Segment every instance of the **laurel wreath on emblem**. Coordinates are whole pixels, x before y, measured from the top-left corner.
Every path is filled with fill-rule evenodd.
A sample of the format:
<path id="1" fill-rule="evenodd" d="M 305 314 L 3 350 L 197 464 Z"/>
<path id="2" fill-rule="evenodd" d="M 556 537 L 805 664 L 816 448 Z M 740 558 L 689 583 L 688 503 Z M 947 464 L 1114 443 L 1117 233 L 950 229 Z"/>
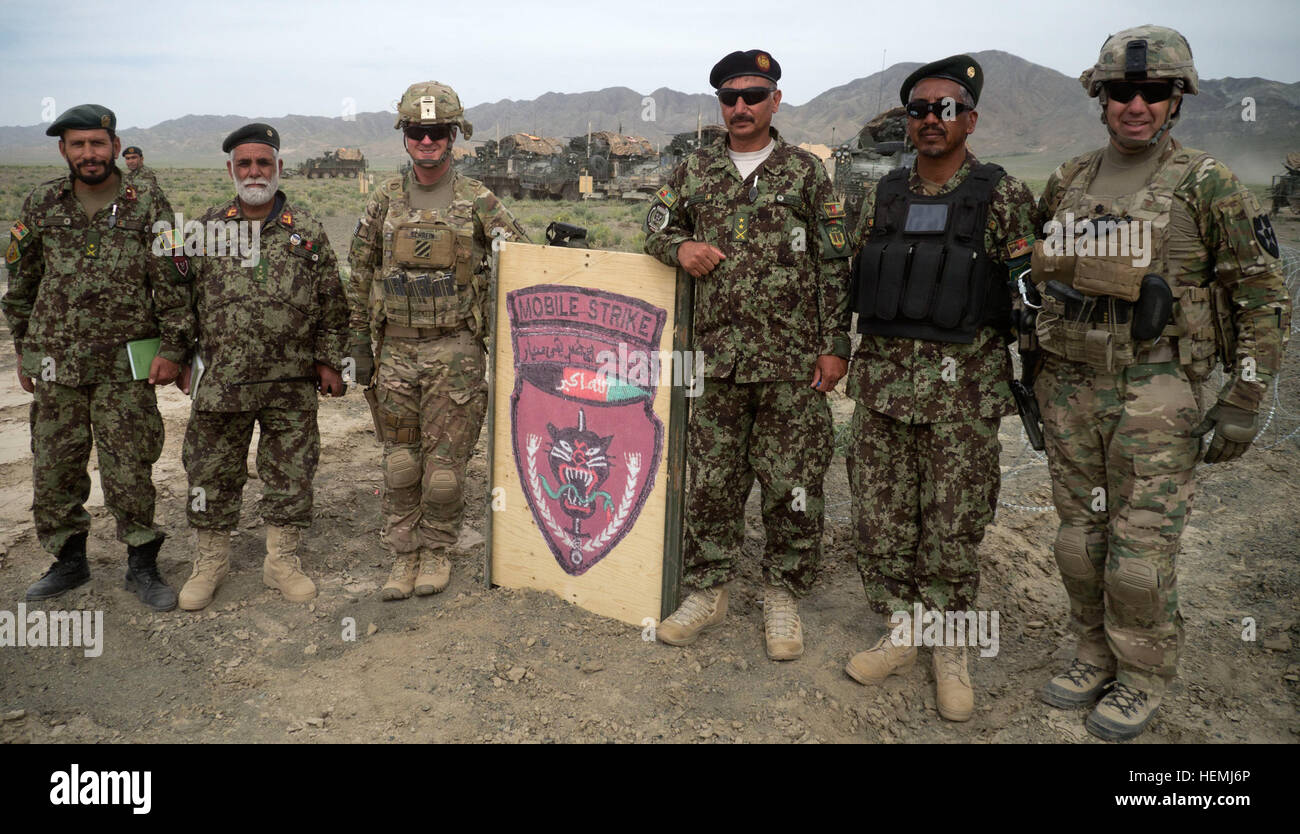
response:
<path id="1" fill-rule="evenodd" d="M 600 533 L 580 546 L 585 552 L 596 552 L 616 535 L 629 518 L 636 496 L 641 464 L 641 454 L 627 452 L 624 456 L 627 467 L 628 480 L 616 514 L 609 525 Z M 547 526 L 559 541 L 571 550 L 577 546 L 571 536 L 558 524 L 544 500 L 540 476 L 537 469 L 536 454 L 541 445 L 541 437 L 530 433 L 526 445 L 528 456 L 528 479 L 535 506 Z"/>

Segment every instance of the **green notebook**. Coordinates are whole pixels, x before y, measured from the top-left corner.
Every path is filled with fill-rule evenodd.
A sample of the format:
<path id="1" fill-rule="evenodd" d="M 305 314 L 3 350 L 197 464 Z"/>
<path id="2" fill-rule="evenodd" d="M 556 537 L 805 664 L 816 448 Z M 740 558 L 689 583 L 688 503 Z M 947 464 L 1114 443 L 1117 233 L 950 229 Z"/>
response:
<path id="1" fill-rule="evenodd" d="M 161 343 L 160 337 L 126 342 L 126 348 L 127 354 L 134 380 L 147 380 L 153 359 L 159 354 Z"/>

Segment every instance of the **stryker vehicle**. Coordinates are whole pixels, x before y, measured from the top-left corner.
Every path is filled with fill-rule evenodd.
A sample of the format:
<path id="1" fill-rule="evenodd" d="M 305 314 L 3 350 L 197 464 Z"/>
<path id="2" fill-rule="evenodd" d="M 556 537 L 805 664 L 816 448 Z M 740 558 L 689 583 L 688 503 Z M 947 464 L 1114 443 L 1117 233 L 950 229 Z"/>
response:
<path id="1" fill-rule="evenodd" d="M 663 174 L 660 164 L 660 155 L 646 138 L 609 131 L 598 131 L 586 136 L 575 137 L 569 141 L 569 157 L 578 167 L 578 176 L 591 176 L 591 191 L 585 195 L 589 198 L 608 198 L 647 199 L 659 189 Z M 576 177 L 571 190 L 567 182 L 565 199 L 575 199 L 580 192 Z"/>
<path id="2" fill-rule="evenodd" d="M 1277 215 L 1283 207 L 1289 207 L 1292 213 L 1300 214 L 1300 152 L 1288 154 L 1284 161 L 1287 173 L 1272 176 L 1272 213 Z"/>
<path id="3" fill-rule="evenodd" d="M 364 173 L 367 167 L 363 153 L 357 148 L 339 148 L 325 151 L 323 156 L 309 159 L 299 165 L 297 173 L 307 178 L 342 177 L 354 178 Z"/>
<path id="4" fill-rule="evenodd" d="M 904 108 L 899 106 L 879 114 L 865 125 L 855 137 L 834 150 L 835 168 L 833 187 L 836 195 L 844 201 L 849 228 L 856 228 L 868 188 L 894 168 L 911 164 L 915 157 L 915 150 L 906 136 L 906 116 Z"/>

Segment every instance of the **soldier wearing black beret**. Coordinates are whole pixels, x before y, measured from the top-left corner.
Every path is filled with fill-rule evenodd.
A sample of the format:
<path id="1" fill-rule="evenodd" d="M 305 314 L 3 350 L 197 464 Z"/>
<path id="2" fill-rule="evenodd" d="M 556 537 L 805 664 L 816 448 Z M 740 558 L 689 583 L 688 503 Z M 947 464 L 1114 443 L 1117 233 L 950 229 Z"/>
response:
<path id="1" fill-rule="evenodd" d="M 266 123 L 251 123 L 231 132 L 224 140 L 222 146 L 222 151 L 228 153 L 237 145 L 248 143 L 258 143 L 270 146 L 278 151 L 280 147 L 280 138 L 277 130 Z"/>

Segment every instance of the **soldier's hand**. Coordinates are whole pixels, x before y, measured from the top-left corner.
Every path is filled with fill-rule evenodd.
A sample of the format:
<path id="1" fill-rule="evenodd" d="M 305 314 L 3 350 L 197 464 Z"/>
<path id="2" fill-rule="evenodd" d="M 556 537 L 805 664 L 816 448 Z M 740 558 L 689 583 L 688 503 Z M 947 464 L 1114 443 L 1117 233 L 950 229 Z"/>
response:
<path id="1" fill-rule="evenodd" d="M 180 372 L 180 365 L 159 355 L 154 357 L 149 370 L 148 382 L 152 385 L 167 385 L 176 380 Z"/>
<path id="2" fill-rule="evenodd" d="M 693 277 L 700 278 L 712 271 L 725 257 L 724 253 L 716 247 L 706 243 L 692 241 L 688 241 L 678 245 L 677 258 L 681 266 Z"/>
<path id="3" fill-rule="evenodd" d="M 175 381 L 176 387 L 183 393 L 188 395 L 190 392 L 190 387 L 192 375 L 192 365 L 182 365 L 181 370 Z"/>
<path id="4" fill-rule="evenodd" d="M 368 340 L 364 342 L 354 341 L 350 347 L 350 353 L 354 364 L 355 382 L 359 385 L 364 387 L 369 385 L 374 372 L 374 360 Z"/>
<path id="5" fill-rule="evenodd" d="M 325 396 L 342 397 L 346 391 L 346 387 L 339 372 L 327 365 L 316 363 L 315 368 L 319 380 L 318 387 L 321 394 Z"/>
<path id="6" fill-rule="evenodd" d="M 833 355 L 820 355 L 817 361 L 811 387 L 823 393 L 828 393 L 833 390 L 838 382 L 845 374 L 847 370 L 847 361 L 840 357 Z"/>
<path id="7" fill-rule="evenodd" d="M 31 377 L 26 376 L 22 370 L 22 355 L 17 353 L 17 370 L 20 386 L 25 392 L 34 393 L 34 383 Z"/>
<path id="8" fill-rule="evenodd" d="M 1191 432 L 1193 436 L 1201 437 L 1214 428 L 1214 434 L 1203 461 L 1208 464 L 1231 461 L 1241 456 L 1251 444 L 1260 430 L 1258 414 L 1233 406 L 1217 402 L 1206 415 L 1202 422 Z"/>

